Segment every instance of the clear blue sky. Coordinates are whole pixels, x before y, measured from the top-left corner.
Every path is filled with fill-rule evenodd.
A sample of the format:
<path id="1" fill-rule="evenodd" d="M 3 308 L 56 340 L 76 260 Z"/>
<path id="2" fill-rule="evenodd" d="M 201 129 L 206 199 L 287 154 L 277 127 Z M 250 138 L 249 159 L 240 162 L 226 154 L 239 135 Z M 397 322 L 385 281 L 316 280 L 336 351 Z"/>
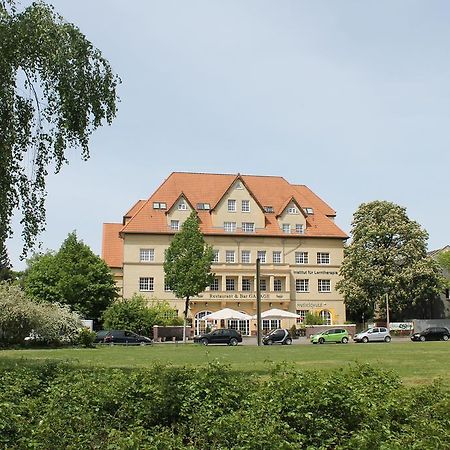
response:
<path id="1" fill-rule="evenodd" d="M 98 254 L 101 250 L 102 222 L 118 222 L 135 200 L 147 198 L 172 171 L 257 174 L 282 176 L 292 183 L 306 184 L 337 210 L 337 224 L 349 233 L 353 213 L 362 202 L 384 199 L 405 206 L 410 217 L 420 223 L 430 234 L 430 250 L 449 244 L 450 188 L 450 2 L 445 0 L 301 1 L 226 0 L 181 1 L 53 0 L 54 8 L 77 27 L 100 49 L 122 79 L 118 117 L 112 126 L 100 129 L 91 140 L 91 160 L 83 163 L 75 150 L 60 175 L 48 177 L 47 230 L 41 237 L 43 249 L 57 249 L 72 229 Z M 9 256 L 17 269 L 25 267 L 19 258 L 21 248 L 20 229 L 16 221 L 16 238 L 9 243 Z"/>

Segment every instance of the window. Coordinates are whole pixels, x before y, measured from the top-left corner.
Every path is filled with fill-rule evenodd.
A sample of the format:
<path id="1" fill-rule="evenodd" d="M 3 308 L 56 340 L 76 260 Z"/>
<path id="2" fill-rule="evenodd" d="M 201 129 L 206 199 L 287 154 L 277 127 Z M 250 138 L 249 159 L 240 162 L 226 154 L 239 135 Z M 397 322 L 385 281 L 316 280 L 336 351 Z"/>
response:
<path id="1" fill-rule="evenodd" d="M 322 319 L 326 325 L 332 325 L 332 318 L 331 314 L 328 310 L 324 310 L 320 312 L 320 315 Z"/>
<path id="2" fill-rule="evenodd" d="M 236 200 L 232 199 L 228 199 L 228 211 L 231 212 L 236 212 Z"/>
<path id="3" fill-rule="evenodd" d="M 317 255 L 317 264 L 330 264 L 330 254 L 328 253 L 318 252 Z"/>
<path id="4" fill-rule="evenodd" d="M 285 233 L 289 234 L 291 232 L 291 228 L 290 224 L 282 224 L 282 229 L 283 233 Z"/>
<path id="5" fill-rule="evenodd" d="M 243 189 L 242 183 L 238 181 L 235 186 L 237 190 L 238 189 L 240 190 Z"/>
<path id="6" fill-rule="evenodd" d="M 303 224 L 296 224 L 295 227 L 296 233 L 301 234 L 305 233 L 304 232 L 304 228 Z"/>
<path id="7" fill-rule="evenodd" d="M 245 232 L 253 232 L 255 231 L 255 227 L 254 223 L 246 222 L 242 222 L 242 231 Z"/>
<path id="8" fill-rule="evenodd" d="M 183 211 L 187 210 L 187 205 L 184 200 L 181 200 L 178 205 L 178 210 L 183 210 Z"/>
<path id="9" fill-rule="evenodd" d="M 171 220 L 170 228 L 175 231 L 179 231 L 180 227 L 179 222 L 179 220 Z"/>
<path id="10" fill-rule="evenodd" d="M 210 286 L 210 290 L 213 291 L 219 291 L 219 278 L 214 278 Z"/>
<path id="11" fill-rule="evenodd" d="M 290 207 L 289 207 L 287 211 L 289 215 L 290 214 L 298 214 L 299 212 L 297 208 L 298 207 L 292 206 Z"/>
<path id="12" fill-rule="evenodd" d="M 281 320 L 279 319 L 263 319 L 262 322 L 263 330 L 268 331 L 273 329 L 277 329 L 281 327 Z"/>
<path id="13" fill-rule="evenodd" d="M 305 211 L 308 215 L 312 215 L 313 213 L 313 208 L 309 207 L 307 207 L 306 206 Z"/>
<path id="14" fill-rule="evenodd" d="M 331 281 L 329 280 L 319 279 L 318 282 L 318 291 L 321 292 L 331 292 Z"/>
<path id="15" fill-rule="evenodd" d="M 298 264 L 308 264 L 308 252 L 295 252 L 295 263 Z"/>
<path id="16" fill-rule="evenodd" d="M 231 278 L 226 278 L 226 291 L 234 291 L 235 289 L 235 279 Z"/>
<path id="17" fill-rule="evenodd" d="M 224 231 L 227 232 L 235 232 L 236 230 L 236 222 L 224 222 Z"/>
<path id="18" fill-rule="evenodd" d="M 309 312 L 309 310 L 297 310 L 296 313 L 302 317 L 297 318 L 296 321 L 298 323 L 304 323 L 307 315 Z"/>
<path id="19" fill-rule="evenodd" d="M 274 211 L 273 206 L 264 206 L 263 208 L 266 213 L 273 213 Z"/>
<path id="20" fill-rule="evenodd" d="M 164 288 L 165 292 L 167 292 L 171 291 L 170 287 L 166 281 L 164 283 Z"/>
<path id="21" fill-rule="evenodd" d="M 197 203 L 197 209 L 200 210 L 210 210 L 210 204 L 208 203 Z"/>
<path id="22" fill-rule="evenodd" d="M 251 285 L 251 279 L 247 278 L 243 278 L 242 281 L 242 291 L 250 291 L 252 290 Z"/>
<path id="23" fill-rule="evenodd" d="M 281 251 L 273 251 L 273 262 L 274 264 L 278 264 L 282 262 L 281 259 Z"/>
<path id="24" fill-rule="evenodd" d="M 234 263 L 235 261 L 235 251 L 233 250 L 226 250 L 226 263 Z"/>
<path id="25" fill-rule="evenodd" d="M 241 263 L 245 264 L 250 263 L 251 263 L 251 252 L 248 250 L 242 250 L 241 255 Z"/>
<path id="26" fill-rule="evenodd" d="M 280 279 L 274 279 L 274 291 L 277 292 L 281 292 L 282 290 L 282 280 Z"/>
<path id="27" fill-rule="evenodd" d="M 219 263 L 219 250 L 215 249 L 213 251 L 213 261 L 211 262 L 215 263 Z"/>
<path id="28" fill-rule="evenodd" d="M 257 258 L 260 259 L 260 263 L 265 263 L 266 261 L 266 251 L 258 251 L 257 254 Z"/>
<path id="29" fill-rule="evenodd" d="M 296 284 L 296 292 L 309 292 L 309 279 L 297 279 L 295 280 Z"/>
<path id="30" fill-rule="evenodd" d="M 142 291 L 153 291 L 154 289 L 154 278 L 152 277 L 140 277 L 139 280 L 139 290 Z"/>
<path id="31" fill-rule="evenodd" d="M 242 200 L 241 205 L 241 211 L 244 212 L 250 212 L 250 201 L 248 200 Z"/>
<path id="32" fill-rule="evenodd" d="M 140 249 L 140 261 L 143 262 L 150 262 L 154 261 L 154 249 Z"/>
<path id="33" fill-rule="evenodd" d="M 260 279 L 260 291 L 267 291 L 267 280 L 265 279 Z"/>
<path id="34" fill-rule="evenodd" d="M 167 204 L 164 202 L 153 202 L 153 209 L 160 209 L 164 210 L 167 209 Z"/>

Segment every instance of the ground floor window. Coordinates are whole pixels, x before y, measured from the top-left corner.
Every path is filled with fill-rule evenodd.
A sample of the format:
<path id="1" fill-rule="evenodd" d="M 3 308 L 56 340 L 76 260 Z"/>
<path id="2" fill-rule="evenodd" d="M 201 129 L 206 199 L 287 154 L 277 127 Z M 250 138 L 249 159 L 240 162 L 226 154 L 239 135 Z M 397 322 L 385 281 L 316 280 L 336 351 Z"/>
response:
<path id="1" fill-rule="evenodd" d="M 323 321 L 324 319 L 325 324 L 328 325 L 332 325 L 332 318 L 331 313 L 327 310 L 323 310 L 319 313 Z"/>
<path id="2" fill-rule="evenodd" d="M 297 318 L 296 321 L 297 324 L 304 324 L 305 322 L 306 317 L 309 312 L 309 310 L 297 310 L 296 313 L 302 317 Z"/>
<path id="3" fill-rule="evenodd" d="M 232 329 L 238 330 L 241 334 L 246 336 L 250 334 L 249 331 L 249 320 L 238 320 L 230 319 L 232 320 L 228 320 L 228 327 Z"/>
<path id="4" fill-rule="evenodd" d="M 271 331 L 269 330 L 280 328 L 281 320 L 279 319 L 263 319 L 262 322 L 263 331 L 266 332 Z"/>
<path id="5" fill-rule="evenodd" d="M 198 335 L 204 333 L 206 330 L 207 325 L 207 321 L 205 320 L 200 320 L 207 315 L 212 313 L 210 312 L 212 311 L 200 311 L 202 312 L 198 312 L 195 316 L 195 325 L 194 323 L 195 329 L 195 334 Z"/>

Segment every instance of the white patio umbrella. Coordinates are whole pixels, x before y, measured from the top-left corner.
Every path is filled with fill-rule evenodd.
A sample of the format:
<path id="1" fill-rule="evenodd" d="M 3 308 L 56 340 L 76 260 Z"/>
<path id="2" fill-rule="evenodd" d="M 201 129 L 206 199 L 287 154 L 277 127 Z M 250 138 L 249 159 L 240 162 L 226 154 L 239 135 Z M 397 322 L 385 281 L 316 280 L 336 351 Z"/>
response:
<path id="1" fill-rule="evenodd" d="M 223 309 L 205 316 L 200 320 L 229 320 L 233 319 L 238 320 L 248 320 L 252 319 L 252 316 L 229 308 L 225 308 Z"/>
<path id="2" fill-rule="evenodd" d="M 261 317 L 264 319 L 276 319 L 301 318 L 301 316 L 295 313 L 275 308 L 268 310 L 261 313 Z M 253 318 L 257 318 L 256 314 Z"/>

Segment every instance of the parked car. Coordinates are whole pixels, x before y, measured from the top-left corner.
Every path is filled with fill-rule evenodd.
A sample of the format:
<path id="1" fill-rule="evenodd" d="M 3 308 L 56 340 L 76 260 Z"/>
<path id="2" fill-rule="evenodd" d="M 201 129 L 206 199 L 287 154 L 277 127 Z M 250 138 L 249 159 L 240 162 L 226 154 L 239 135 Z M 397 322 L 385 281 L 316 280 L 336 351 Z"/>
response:
<path id="1" fill-rule="evenodd" d="M 236 330 L 232 329 L 218 329 L 211 332 L 202 334 L 202 335 L 194 337 L 194 342 L 204 344 L 202 345 L 215 344 L 225 344 L 234 346 L 241 342 L 242 342 L 242 337 L 240 332 Z"/>
<path id="2" fill-rule="evenodd" d="M 384 327 L 374 327 L 361 332 L 354 335 L 353 340 L 356 342 L 360 342 L 364 343 L 371 342 L 385 342 L 389 343 L 391 341 L 391 337 L 388 329 Z"/>
<path id="3" fill-rule="evenodd" d="M 327 342 L 331 342 L 347 344 L 349 340 L 349 334 L 347 330 L 338 328 L 339 329 L 330 329 L 317 334 L 310 337 L 310 341 L 314 344 L 323 344 Z"/>
<path id="4" fill-rule="evenodd" d="M 420 332 L 414 333 L 411 337 L 411 341 L 422 341 L 420 342 L 435 340 L 441 340 L 448 341 L 450 337 L 450 333 L 448 329 L 444 327 L 430 327 Z"/>
<path id="5" fill-rule="evenodd" d="M 97 333 L 97 338 L 95 342 L 99 342 L 112 345 L 114 344 L 137 345 L 151 345 L 153 342 L 151 338 L 144 336 L 139 335 L 133 332 L 125 330 L 102 330 Z"/>
<path id="6" fill-rule="evenodd" d="M 286 329 L 273 329 L 269 334 L 265 335 L 262 339 L 262 343 L 265 345 L 279 344 L 286 345 L 291 345 L 292 343 L 292 338 L 288 330 Z"/>

